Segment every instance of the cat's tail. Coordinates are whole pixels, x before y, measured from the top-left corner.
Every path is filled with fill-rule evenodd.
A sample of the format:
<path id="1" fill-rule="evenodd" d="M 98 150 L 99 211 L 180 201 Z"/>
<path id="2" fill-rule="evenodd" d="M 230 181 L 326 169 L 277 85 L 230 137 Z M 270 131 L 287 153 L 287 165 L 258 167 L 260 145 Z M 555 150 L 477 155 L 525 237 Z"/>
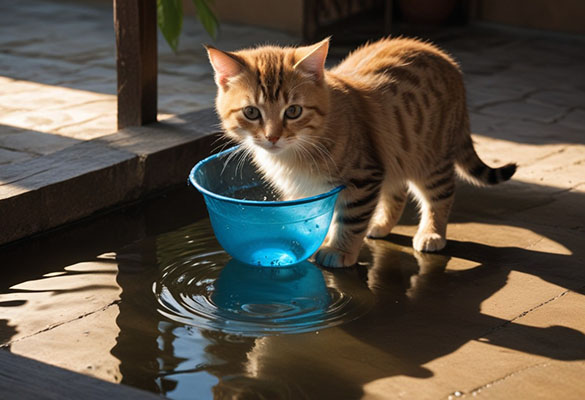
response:
<path id="1" fill-rule="evenodd" d="M 459 175 L 470 182 L 481 186 L 488 185 L 494 185 L 509 180 L 515 172 L 517 167 L 516 163 L 510 163 L 502 167 L 496 168 L 492 168 L 485 164 L 479 157 L 475 151 L 471 137 L 468 135 L 460 146 L 455 162 Z"/>

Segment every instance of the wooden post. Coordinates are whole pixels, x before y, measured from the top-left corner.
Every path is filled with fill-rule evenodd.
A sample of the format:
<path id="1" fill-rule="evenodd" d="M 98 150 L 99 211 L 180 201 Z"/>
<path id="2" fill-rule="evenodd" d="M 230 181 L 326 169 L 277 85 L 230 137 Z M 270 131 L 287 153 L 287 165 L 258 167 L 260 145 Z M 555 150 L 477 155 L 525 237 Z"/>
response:
<path id="1" fill-rule="evenodd" d="M 114 0 L 114 22 L 116 35 L 117 55 L 117 65 L 118 129 L 130 126 L 139 126 L 157 121 L 157 27 L 156 0 Z"/>

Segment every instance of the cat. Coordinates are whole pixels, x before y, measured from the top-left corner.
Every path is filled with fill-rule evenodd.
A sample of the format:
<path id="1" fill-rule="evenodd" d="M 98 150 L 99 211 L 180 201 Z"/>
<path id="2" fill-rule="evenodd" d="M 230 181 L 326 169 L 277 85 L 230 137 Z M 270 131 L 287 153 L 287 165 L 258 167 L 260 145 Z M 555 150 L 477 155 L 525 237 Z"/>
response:
<path id="1" fill-rule="evenodd" d="M 358 48 L 332 69 L 324 69 L 329 46 L 329 38 L 310 46 L 298 47 L 267 46 L 230 52 L 206 46 L 217 86 L 216 109 L 226 136 L 241 144 L 268 181 L 278 189 L 286 199 L 300 198 L 325 192 L 341 184 L 346 186 L 340 195 L 325 244 L 314 254 L 315 261 L 326 267 L 339 267 L 355 265 L 364 237 L 380 238 L 388 235 L 400 218 L 410 191 L 418 201 L 421 215 L 418 230 L 413 239 L 413 249 L 423 252 L 440 251 L 446 244 L 446 229 L 455 189 L 455 172 L 476 185 L 491 185 L 510 179 L 517 168 L 513 163 L 494 169 L 483 163 L 475 152 L 471 138 L 462 73 L 457 63 L 448 55 L 433 44 L 410 38 L 385 38 Z"/>

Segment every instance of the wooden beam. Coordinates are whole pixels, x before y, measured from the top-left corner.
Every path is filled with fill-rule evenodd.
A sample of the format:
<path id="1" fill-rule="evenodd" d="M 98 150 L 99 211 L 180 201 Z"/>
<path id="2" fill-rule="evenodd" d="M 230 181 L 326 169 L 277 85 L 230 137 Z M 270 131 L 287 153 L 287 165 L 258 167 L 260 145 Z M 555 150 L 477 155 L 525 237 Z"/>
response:
<path id="1" fill-rule="evenodd" d="M 156 0 L 114 0 L 114 21 L 116 36 L 117 53 L 118 109 L 118 129 L 130 126 L 140 126 L 157 121 L 157 27 Z"/>

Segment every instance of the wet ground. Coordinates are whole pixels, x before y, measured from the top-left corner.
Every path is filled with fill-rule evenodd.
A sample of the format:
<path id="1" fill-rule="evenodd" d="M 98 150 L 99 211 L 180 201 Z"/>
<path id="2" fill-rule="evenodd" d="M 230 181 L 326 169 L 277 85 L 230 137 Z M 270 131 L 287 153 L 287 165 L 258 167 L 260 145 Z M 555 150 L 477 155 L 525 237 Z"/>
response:
<path id="1" fill-rule="evenodd" d="M 471 221 L 466 206 L 456 206 L 448 249 L 439 254 L 413 254 L 409 235 L 414 231 L 415 209 L 410 206 L 396 235 L 366 242 L 357 267 L 340 270 L 326 270 L 309 263 L 282 269 L 242 266 L 229 258 L 215 241 L 201 200 L 190 187 L 176 192 L 4 249 L 0 254 L 3 263 L 13 271 L 0 285 L 0 336 L 3 349 L 112 381 L 163 394 L 170 398 L 229 398 L 236 393 L 247 398 L 444 398 L 458 394 L 489 395 L 499 390 L 520 390 L 523 384 L 540 383 L 548 393 L 566 393 L 568 398 L 579 398 L 584 389 L 581 378 L 585 359 L 585 319 L 581 311 L 585 295 L 582 240 L 565 240 L 547 228 L 547 236 L 530 244 L 534 231 L 480 214 Z M 499 192 L 463 189 L 458 204 L 485 204 L 497 201 Z M 498 206 L 500 210 L 522 205 L 521 199 Z M 489 235 L 491 229 L 505 235 Z M 525 392 L 535 394 L 533 386 Z"/>

